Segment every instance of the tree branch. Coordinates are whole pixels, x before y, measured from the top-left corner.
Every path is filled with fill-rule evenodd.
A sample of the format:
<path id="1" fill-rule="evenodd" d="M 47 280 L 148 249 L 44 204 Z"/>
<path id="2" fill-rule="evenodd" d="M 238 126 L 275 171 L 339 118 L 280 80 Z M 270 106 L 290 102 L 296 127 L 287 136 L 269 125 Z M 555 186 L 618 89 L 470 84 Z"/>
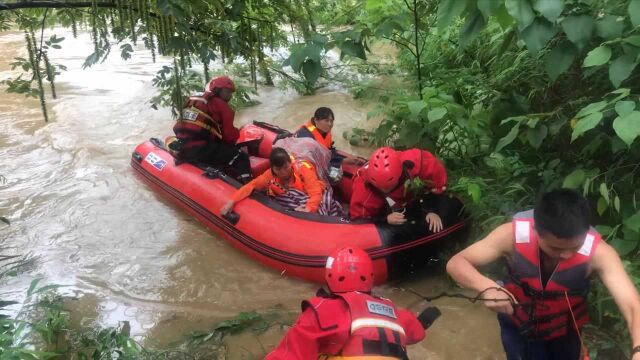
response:
<path id="1" fill-rule="evenodd" d="M 7 10 L 13 10 L 35 8 L 83 8 L 92 7 L 92 2 L 88 1 L 80 2 L 71 2 L 51 0 L 31 1 L 25 1 L 27 0 L 13 3 L 0 3 L 0 11 Z M 104 8 L 116 8 L 117 6 L 114 0 L 105 0 L 107 1 L 97 2 L 97 7 Z M 276 23 L 269 20 L 261 19 L 243 15 L 240 16 L 243 18 L 268 23 Z M 133 9 L 135 7 L 124 4 L 121 6 Z M 156 14 L 150 13 L 151 16 L 159 16 Z"/>
<path id="2" fill-rule="evenodd" d="M 412 48 L 411 48 L 408 44 L 396 39 L 384 36 L 381 37 L 395 43 L 406 48 L 406 49 L 410 51 L 411 54 L 415 57 L 416 57 L 416 55 Z"/>

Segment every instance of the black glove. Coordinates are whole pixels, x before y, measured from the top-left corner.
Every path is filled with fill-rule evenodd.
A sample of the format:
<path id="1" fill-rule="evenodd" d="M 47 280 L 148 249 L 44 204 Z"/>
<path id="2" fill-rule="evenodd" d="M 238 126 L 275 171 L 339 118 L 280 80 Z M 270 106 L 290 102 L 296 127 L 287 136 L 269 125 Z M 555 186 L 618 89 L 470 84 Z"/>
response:
<path id="1" fill-rule="evenodd" d="M 425 330 L 429 328 L 433 323 L 441 314 L 440 310 L 436 307 L 429 307 L 424 310 L 418 315 L 418 319 L 422 326 Z"/>

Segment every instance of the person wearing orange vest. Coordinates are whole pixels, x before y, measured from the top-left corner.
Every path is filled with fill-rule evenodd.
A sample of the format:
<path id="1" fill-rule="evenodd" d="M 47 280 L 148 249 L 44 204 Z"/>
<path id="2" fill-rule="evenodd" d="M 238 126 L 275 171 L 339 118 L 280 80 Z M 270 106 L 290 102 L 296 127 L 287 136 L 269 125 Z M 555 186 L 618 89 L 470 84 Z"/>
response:
<path id="1" fill-rule="evenodd" d="M 486 301 L 485 305 L 498 313 L 502 342 L 508 360 L 523 359 L 540 360 L 581 359 L 586 358 L 587 353 L 582 340 L 582 327 L 588 322 L 587 303 L 590 275 L 598 275 L 613 297 L 628 325 L 633 345 L 632 360 L 640 360 L 640 296 L 625 271 L 619 256 L 613 248 L 603 240 L 600 234 L 589 225 L 590 212 L 588 202 L 575 190 L 562 189 L 543 194 L 536 203 L 534 210 L 516 214 L 511 222 L 501 225 L 484 238 L 451 258 L 447 265 L 447 270 L 451 277 L 464 287 L 480 292 L 485 290 L 484 297 L 496 301 Z M 502 257 L 507 258 L 510 277 L 505 282 L 497 282 L 481 274 L 475 267 L 486 265 Z"/>
<path id="2" fill-rule="evenodd" d="M 362 163 L 359 159 L 351 157 L 347 157 L 339 154 L 336 149 L 332 137 L 331 131 L 333 127 L 335 117 L 333 111 L 327 107 L 318 107 L 309 122 L 299 128 L 294 135 L 294 136 L 302 138 L 303 137 L 313 138 L 327 149 L 331 150 L 332 155 L 330 167 L 340 168 L 343 162 L 347 164 L 361 165 Z"/>
<path id="3" fill-rule="evenodd" d="M 440 314 L 435 307 L 426 308 L 417 318 L 410 310 L 398 308 L 389 300 L 371 294 L 374 281 L 373 266 L 371 259 L 365 251 L 355 247 L 346 247 L 335 250 L 327 259 L 325 270 L 325 277 L 330 293 L 321 288 L 315 297 L 302 302 L 302 313 L 281 341 L 277 348 L 267 355 L 265 360 L 315 360 L 319 359 L 336 360 L 381 360 L 408 359 L 405 346 L 423 341 L 426 330 Z"/>
<path id="4" fill-rule="evenodd" d="M 234 117 L 234 112 L 228 104 L 235 89 L 234 83 L 226 75 L 212 79 L 206 87 L 204 94 L 193 96 L 188 99 L 173 129 L 178 141 L 169 145 L 171 149 L 176 150 L 179 159 L 200 162 L 215 166 L 227 166 L 235 170 L 237 176 L 240 181 L 245 183 L 251 179 L 250 163 L 248 155 L 238 149 L 235 145 L 239 135 L 239 130 L 233 125 Z"/>
<path id="5" fill-rule="evenodd" d="M 267 171 L 239 189 L 233 194 L 232 199 L 221 208 L 221 214 L 225 215 L 232 210 L 236 203 L 246 198 L 255 190 L 266 190 L 268 194 L 276 199 L 280 204 L 289 209 L 302 212 L 318 213 L 322 215 L 331 215 L 336 216 L 340 214 L 342 210 L 338 202 L 327 197 L 326 185 L 319 179 L 314 165 L 307 161 L 294 159 L 282 148 L 275 147 L 270 154 L 271 171 Z"/>

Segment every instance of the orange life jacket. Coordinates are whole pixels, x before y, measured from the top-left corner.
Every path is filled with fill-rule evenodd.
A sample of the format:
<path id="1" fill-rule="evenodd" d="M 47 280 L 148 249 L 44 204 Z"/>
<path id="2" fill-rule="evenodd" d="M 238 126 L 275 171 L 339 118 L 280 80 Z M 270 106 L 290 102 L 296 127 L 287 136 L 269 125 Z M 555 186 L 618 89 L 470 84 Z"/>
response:
<path id="1" fill-rule="evenodd" d="M 329 149 L 331 148 L 333 142 L 331 133 L 327 133 L 324 137 L 314 124 L 310 122 L 305 125 L 302 126 L 307 129 L 313 136 L 315 140 L 326 148 Z"/>
<path id="2" fill-rule="evenodd" d="M 274 177 L 269 183 L 267 191 L 270 196 L 277 196 L 282 195 L 286 193 L 288 188 L 292 188 L 300 191 L 305 192 L 304 186 L 304 182 L 301 175 L 301 167 L 305 167 L 314 171 L 315 171 L 315 168 L 310 162 L 302 160 L 297 160 L 291 156 L 292 164 L 292 173 L 289 182 L 288 186 L 283 185 L 278 178 Z"/>

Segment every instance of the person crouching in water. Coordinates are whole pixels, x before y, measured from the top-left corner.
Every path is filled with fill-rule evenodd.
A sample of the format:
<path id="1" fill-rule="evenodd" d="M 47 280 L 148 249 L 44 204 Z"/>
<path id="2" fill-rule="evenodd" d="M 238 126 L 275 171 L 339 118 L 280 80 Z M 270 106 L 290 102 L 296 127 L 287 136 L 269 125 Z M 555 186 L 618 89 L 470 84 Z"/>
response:
<path id="1" fill-rule="evenodd" d="M 169 148 L 177 152 L 179 159 L 190 162 L 200 162 L 213 166 L 229 167 L 240 182 L 247 183 L 251 178 L 251 169 L 248 155 L 238 149 L 235 145 L 239 135 L 239 130 L 233 126 L 234 112 L 228 103 L 235 91 L 235 85 L 227 75 L 212 79 L 207 85 L 203 95 L 190 97 L 186 103 L 173 129 L 178 141 L 168 144 Z"/>
<path id="2" fill-rule="evenodd" d="M 371 292 L 374 282 L 373 266 L 372 261 L 366 252 L 356 247 L 346 247 L 335 250 L 327 260 L 325 270 L 325 277 L 330 293 L 321 288 L 315 297 L 302 302 L 302 313 L 274 351 L 266 356 L 265 360 L 314 360 L 318 359 L 381 360 L 408 359 L 405 346 L 423 341 L 425 335 L 425 331 L 440 314 L 435 307 L 428 308 L 417 317 L 409 310 L 397 308 L 390 300 L 374 296 Z"/>
<path id="3" fill-rule="evenodd" d="M 288 209 L 303 212 L 317 213 L 321 215 L 341 216 L 342 208 L 338 202 L 332 199 L 330 191 L 326 191 L 327 185 L 318 178 L 316 168 L 311 162 L 294 158 L 288 154 L 285 149 L 275 147 L 270 154 L 271 170 L 264 173 L 239 189 L 233 194 L 232 199 L 221 208 L 221 214 L 224 215 L 231 211 L 236 203 L 247 197 L 255 190 L 264 190 L 284 207 Z"/>

